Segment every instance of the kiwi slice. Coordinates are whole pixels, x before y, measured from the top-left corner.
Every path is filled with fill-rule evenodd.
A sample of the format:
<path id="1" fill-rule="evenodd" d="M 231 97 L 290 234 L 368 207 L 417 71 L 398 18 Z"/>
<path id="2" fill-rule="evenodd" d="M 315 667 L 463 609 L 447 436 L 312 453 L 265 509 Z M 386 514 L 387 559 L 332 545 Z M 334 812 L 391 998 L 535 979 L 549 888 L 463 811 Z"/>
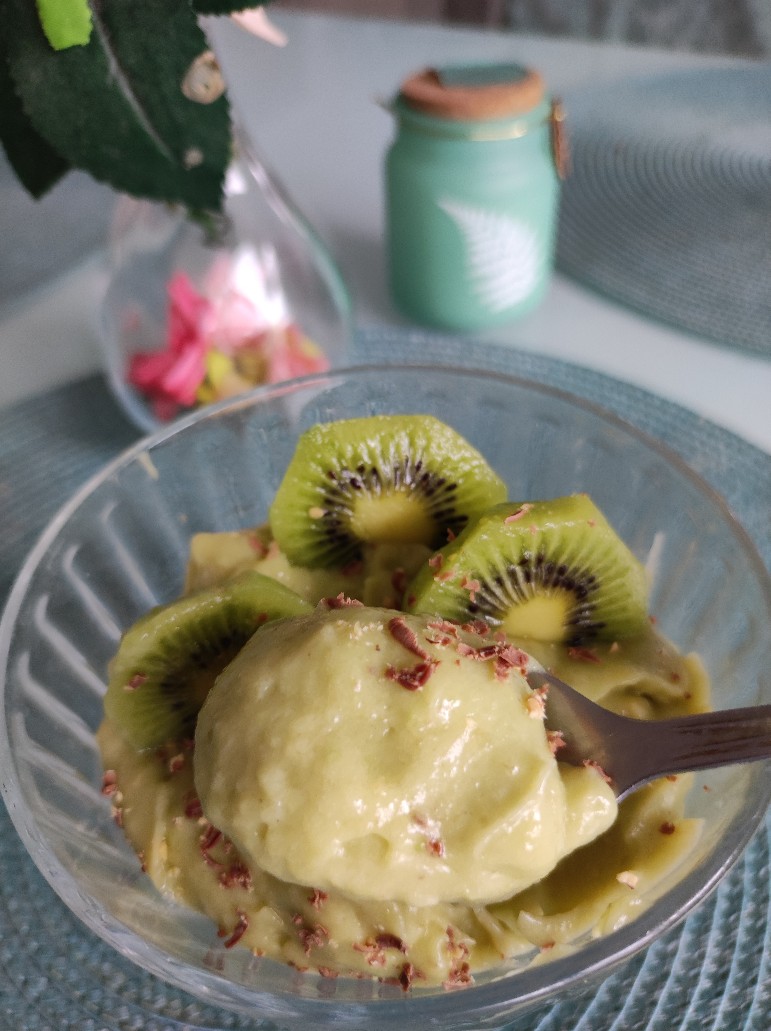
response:
<path id="1" fill-rule="evenodd" d="M 270 510 L 270 527 L 282 550 L 293 563 L 310 567 L 342 565 L 361 558 L 363 545 L 381 543 L 423 544 L 436 548 L 490 506 L 506 499 L 506 487 L 480 454 L 464 438 L 436 418 L 423 415 L 391 415 L 338 421 L 314 426 L 302 435 Z"/>
<path id="2" fill-rule="evenodd" d="M 405 604 L 406 610 L 432 613 L 460 623 L 480 618 L 502 630 L 513 639 L 522 638 L 584 646 L 594 640 L 612 640 L 637 634 L 648 625 L 646 576 L 643 568 L 588 496 L 578 494 L 547 501 L 494 506 L 455 540 L 435 555 L 406 589 Z"/>
<path id="3" fill-rule="evenodd" d="M 167 742 L 193 736 L 197 715 L 215 678 L 261 625 L 273 619 L 310 612 L 313 607 L 283 585 L 252 570 L 219 585 L 197 591 L 168 604 L 154 608 L 138 620 L 123 636 L 112 664 L 104 702 L 106 715 L 119 727 L 124 737 L 137 749 L 155 748 Z"/>

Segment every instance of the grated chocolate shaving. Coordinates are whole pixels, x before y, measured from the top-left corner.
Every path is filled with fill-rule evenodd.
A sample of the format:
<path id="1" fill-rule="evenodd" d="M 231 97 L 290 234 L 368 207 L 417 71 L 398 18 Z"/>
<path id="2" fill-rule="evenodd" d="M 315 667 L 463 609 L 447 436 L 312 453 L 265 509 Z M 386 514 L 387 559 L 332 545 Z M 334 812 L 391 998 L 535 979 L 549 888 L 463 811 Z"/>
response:
<path id="1" fill-rule="evenodd" d="M 379 946 L 373 938 L 368 938 L 362 942 L 355 942 L 351 945 L 354 951 L 362 953 L 365 957 L 366 961 L 369 966 L 374 966 L 381 967 L 385 965 L 386 961 L 385 951 L 383 946 Z"/>
<path id="2" fill-rule="evenodd" d="M 456 572 L 452 570 L 441 570 L 435 574 L 433 578 L 436 583 L 445 583 L 455 578 Z"/>
<path id="3" fill-rule="evenodd" d="M 447 990 L 454 990 L 468 987 L 474 984 L 474 980 L 470 972 L 470 965 L 466 960 L 460 963 L 451 967 L 449 971 L 447 979 L 443 982 L 443 987 Z"/>
<path id="4" fill-rule="evenodd" d="M 461 629 L 467 632 L 475 634 L 480 637 L 484 637 L 488 635 L 491 629 L 490 625 L 482 619 L 478 619 L 461 625 Z"/>
<path id="5" fill-rule="evenodd" d="M 222 838 L 222 832 L 208 822 L 206 828 L 201 836 L 199 840 L 199 851 L 205 863 L 209 866 L 220 869 L 223 869 L 223 863 L 215 859 L 210 855 L 210 851 Z"/>
<path id="6" fill-rule="evenodd" d="M 419 972 L 412 963 L 408 962 L 403 965 L 398 977 L 398 983 L 406 993 L 416 979 L 423 979 L 424 975 Z"/>
<path id="7" fill-rule="evenodd" d="M 349 607 L 363 607 L 363 603 L 360 600 L 346 596 L 342 591 L 335 597 L 330 597 L 324 598 L 319 602 L 319 606 L 330 610 L 334 610 Z"/>
<path id="8" fill-rule="evenodd" d="M 514 512 L 505 517 L 504 524 L 507 524 L 521 520 L 533 507 L 533 503 L 524 503 Z"/>
<path id="9" fill-rule="evenodd" d="M 313 907 L 318 910 L 328 899 L 328 893 L 319 889 L 314 889 L 312 895 L 308 897 L 308 900 Z"/>
<path id="10" fill-rule="evenodd" d="M 545 698 L 537 692 L 533 692 L 526 698 L 526 705 L 529 717 L 533 719 L 545 719 L 546 711 Z"/>
<path id="11" fill-rule="evenodd" d="M 328 930 L 322 924 L 316 924 L 313 928 L 303 927 L 298 931 L 298 937 L 303 948 L 305 955 L 308 956 L 314 948 L 321 948 L 329 942 L 330 938 Z"/>
<path id="12" fill-rule="evenodd" d="M 364 562 L 360 559 L 354 559 L 341 568 L 341 573 L 345 576 L 355 576 L 360 574 L 364 567 Z"/>
<path id="13" fill-rule="evenodd" d="M 248 890 L 252 884 L 252 877 L 250 869 L 242 861 L 237 861 L 221 872 L 218 879 L 220 884 L 227 889 L 231 889 L 237 887 Z"/>
<path id="14" fill-rule="evenodd" d="M 506 679 L 512 669 L 519 669 L 523 671 L 527 667 L 528 656 L 520 649 L 508 642 L 505 638 L 501 639 L 497 637 L 494 643 L 475 648 L 462 641 L 458 641 L 457 650 L 459 655 L 481 661 L 492 661 L 494 665 L 494 673 L 497 679 L 502 681 Z"/>
<path id="15" fill-rule="evenodd" d="M 459 628 L 457 624 L 445 619 L 434 619 L 427 623 L 428 627 L 454 637 L 458 637 Z"/>
<path id="16" fill-rule="evenodd" d="M 252 533 L 247 535 L 247 542 L 251 549 L 260 557 L 264 557 L 267 553 L 268 549 L 265 543 L 257 533 Z"/>
<path id="17" fill-rule="evenodd" d="M 388 629 L 393 638 L 406 649 L 420 658 L 425 660 L 429 658 L 429 653 L 424 650 L 421 646 L 416 632 L 410 627 L 402 616 L 397 616 L 390 619 L 388 623 Z"/>
<path id="18" fill-rule="evenodd" d="M 473 603 L 476 599 L 476 594 L 481 588 L 481 584 L 479 580 L 465 576 L 464 577 L 460 584 L 461 589 L 467 590 L 469 594 L 469 600 Z"/>
<path id="19" fill-rule="evenodd" d="M 396 567 L 393 571 L 391 577 L 391 585 L 396 592 L 400 600 L 402 598 L 408 582 L 406 571 L 401 567 Z"/>
<path id="20" fill-rule="evenodd" d="M 396 949 L 401 952 L 406 954 L 408 948 L 405 942 L 398 936 L 392 933 L 385 932 L 377 935 L 374 940 L 376 947 L 383 949 Z"/>
<path id="21" fill-rule="evenodd" d="M 390 665 L 386 667 L 385 675 L 389 679 L 394 681 L 407 690 L 414 691 L 424 686 L 429 679 L 438 663 L 435 659 L 418 663 L 412 667 L 398 668 Z"/>
<path id="22" fill-rule="evenodd" d="M 557 755 L 559 749 L 565 747 L 566 744 L 563 733 L 560 731 L 551 730 L 546 732 L 547 740 L 548 745 L 553 755 Z"/>
<path id="23" fill-rule="evenodd" d="M 616 876 L 616 880 L 620 883 L 632 889 L 636 887 L 639 881 L 639 876 L 634 871 L 628 870 L 620 871 Z"/>
<path id="24" fill-rule="evenodd" d="M 464 960 L 468 957 L 470 951 L 467 942 L 458 938 L 455 929 L 452 925 L 448 925 L 446 929 L 447 943 L 447 949 L 454 962 L 459 959 Z"/>
<path id="25" fill-rule="evenodd" d="M 601 664 L 602 660 L 597 654 L 590 649 L 583 647 L 572 646 L 567 649 L 567 654 L 572 658 L 596 664 Z"/>
<path id="26" fill-rule="evenodd" d="M 237 922 L 233 930 L 223 943 L 224 947 L 227 949 L 234 947 L 241 939 L 248 928 L 249 922 L 247 914 L 240 909 L 236 911 L 237 917 Z M 224 936 L 225 932 L 220 932 L 220 936 Z"/>
<path id="27" fill-rule="evenodd" d="M 169 759 L 167 766 L 169 773 L 173 775 L 179 772 L 184 768 L 185 762 L 185 757 L 183 753 L 179 753 Z"/>
<path id="28" fill-rule="evenodd" d="M 203 811 L 201 803 L 197 796 L 193 796 L 185 805 L 184 814 L 187 818 L 194 819 L 198 819 L 203 816 Z"/>
<path id="29" fill-rule="evenodd" d="M 583 762 L 584 767 L 592 769 L 596 771 L 606 783 L 612 783 L 612 779 L 598 762 L 592 759 L 588 759 Z"/>

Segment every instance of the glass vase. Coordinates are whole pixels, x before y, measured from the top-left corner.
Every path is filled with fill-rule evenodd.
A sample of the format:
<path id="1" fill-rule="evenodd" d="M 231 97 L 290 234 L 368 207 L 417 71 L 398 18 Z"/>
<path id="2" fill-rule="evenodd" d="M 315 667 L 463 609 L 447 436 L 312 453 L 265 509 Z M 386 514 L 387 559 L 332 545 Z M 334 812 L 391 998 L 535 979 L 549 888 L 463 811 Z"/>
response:
<path id="1" fill-rule="evenodd" d="M 343 365 L 349 352 L 352 330 L 350 299 L 341 275 L 325 245 L 239 130 L 235 135 L 233 159 L 226 174 L 223 211 L 194 217 L 180 207 L 123 197 L 116 205 L 109 247 L 109 273 L 100 316 L 100 331 L 109 383 L 123 408 L 139 428 L 148 433 L 191 409 L 248 391 L 258 385 L 279 382 Z"/>

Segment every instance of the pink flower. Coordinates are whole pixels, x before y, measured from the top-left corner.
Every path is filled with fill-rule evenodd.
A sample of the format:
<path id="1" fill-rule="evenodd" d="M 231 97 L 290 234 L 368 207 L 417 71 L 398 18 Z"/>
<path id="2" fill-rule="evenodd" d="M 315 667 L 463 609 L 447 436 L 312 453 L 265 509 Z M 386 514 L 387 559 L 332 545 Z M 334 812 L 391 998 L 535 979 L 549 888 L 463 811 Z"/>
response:
<path id="1" fill-rule="evenodd" d="M 276 328 L 283 328 L 289 320 L 285 296 L 278 273 L 275 251 L 267 246 L 257 249 L 251 245 L 241 244 L 232 251 L 219 253 L 208 270 L 203 286 L 204 294 L 210 301 L 210 307 L 202 319 L 202 331 L 210 346 L 229 355 L 249 344 L 257 337 Z"/>
<path id="2" fill-rule="evenodd" d="M 225 353 L 231 354 L 262 329 L 264 322 L 259 317 L 254 305 L 246 296 L 231 288 L 219 295 L 211 305 L 203 320 L 202 331 L 210 346 L 215 347 Z"/>
<path id="3" fill-rule="evenodd" d="M 329 368 L 329 363 L 325 354 L 318 346 L 303 336 L 295 324 L 290 324 L 282 329 L 273 331 L 272 338 L 266 348 L 268 356 L 268 367 L 267 382 L 274 383 L 308 374 L 325 371 Z"/>
<path id="4" fill-rule="evenodd" d="M 185 272 L 178 272 L 169 279 L 166 347 L 160 351 L 135 354 L 129 364 L 128 381 L 148 398 L 157 418 L 164 421 L 175 417 L 180 408 L 215 401 L 244 391 L 262 383 L 274 383 L 330 368 L 324 351 L 304 335 L 290 319 L 269 254 L 262 255 L 262 263 L 250 249 L 240 249 L 232 255 L 221 253 L 211 266 L 204 285 L 205 294 L 199 293 Z"/>
<path id="5" fill-rule="evenodd" d="M 168 287 L 167 346 L 163 351 L 138 353 L 131 357 L 128 372 L 128 381 L 150 398 L 159 417 L 169 418 L 169 412 L 174 412 L 178 405 L 191 406 L 196 402 L 196 393 L 205 375 L 206 342 L 201 332 L 201 324 L 211 306 L 209 301 L 198 293 L 186 274 L 178 272 L 169 280 Z M 161 417 L 160 410 L 167 414 Z"/>

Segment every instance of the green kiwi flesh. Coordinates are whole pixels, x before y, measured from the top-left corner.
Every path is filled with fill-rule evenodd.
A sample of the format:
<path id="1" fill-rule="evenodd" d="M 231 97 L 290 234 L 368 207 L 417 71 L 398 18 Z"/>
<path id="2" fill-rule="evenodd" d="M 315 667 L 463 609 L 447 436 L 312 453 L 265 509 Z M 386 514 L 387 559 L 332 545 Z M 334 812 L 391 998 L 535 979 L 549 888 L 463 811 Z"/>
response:
<path id="1" fill-rule="evenodd" d="M 517 504 L 509 502 L 493 507 L 440 552 L 420 571 L 406 590 L 405 603 L 407 610 L 430 613 L 458 622 L 482 619 L 512 636 L 584 646 L 595 640 L 613 640 L 638 634 L 648 625 L 646 571 L 588 496 L 578 494 L 552 500 Z"/>
<path id="2" fill-rule="evenodd" d="M 277 542 L 292 563 L 310 567 L 339 566 L 360 559 L 364 544 L 391 543 L 425 544 L 435 549 L 447 540 L 448 532 L 457 533 L 490 506 L 506 499 L 506 485 L 492 470 L 482 455 L 455 431 L 434 417 L 419 415 L 371 416 L 316 425 L 302 435 L 270 509 L 270 527 Z"/>
<path id="3" fill-rule="evenodd" d="M 197 591 L 166 605 L 156 607 L 139 619 L 123 636 L 112 664 L 104 703 L 107 716 L 113 720 L 129 743 L 139 750 L 158 747 L 168 742 L 193 737 L 198 712 L 215 678 L 262 624 L 274 619 L 310 612 L 312 607 L 287 587 L 257 572 L 249 571 L 222 584 Z"/>

